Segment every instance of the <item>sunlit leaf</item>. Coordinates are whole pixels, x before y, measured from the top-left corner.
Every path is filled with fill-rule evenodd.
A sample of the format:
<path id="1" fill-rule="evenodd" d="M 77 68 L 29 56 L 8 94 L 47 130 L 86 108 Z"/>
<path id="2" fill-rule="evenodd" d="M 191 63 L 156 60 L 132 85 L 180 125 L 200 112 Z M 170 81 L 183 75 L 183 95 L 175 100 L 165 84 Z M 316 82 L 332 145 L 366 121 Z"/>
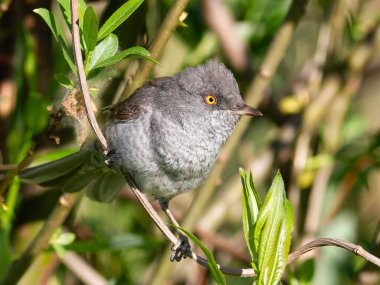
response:
<path id="1" fill-rule="evenodd" d="M 74 84 L 73 81 L 64 74 L 57 74 L 54 76 L 57 82 L 61 85 L 65 87 L 65 88 L 72 89 L 74 88 Z"/>
<path id="2" fill-rule="evenodd" d="M 251 256 L 252 264 L 256 264 L 254 262 L 257 256 L 254 243 L 254 230 L 258 215 L 261 205 L 261 201 L 255 186 L 253 182 L 251 173 L 247 176 L 246 172 L 242 169 L 240 169 L 240 174 L 242 182 L 243 188 L 242 202 L 243 204 L 243 225 L 245 238 L 249 252 Z"/>
<path id="3" fill-rule="evenodd" d="M 132 13 L 141 5 L 144 0 L 130 0 L 124 4 L 109 17 L 100 29 L 98 35 L 98 40 L 100 40 L 106 37 L 111 33 L 126 20 L 127 20 Z"/>
<path id="4" fill-rule="evenodd" d="M 285 196 L 284 184 L 280 173 L 277 174 L 267 195 L 264 204 L 260 210 L 255 229 L 254 237 L 255 239 L 255 245 L 258 255 L 257 265 L 258 273 L 257 284 L 273 285 L 277 285 L 280 280 L 287 263 L 288 254 L 290 247 L 291 235 L 293 228 L 293 215 L 292 206 Z"/>
<path id="5" fill-rule="evenodd" d="M 116 35 L 112 34 L 108 36 L 96 46 L 93 52 L 89 63 L 87 68 L 89 72 L 94 66 L 114 56 L 118 48 L 118 39 Z"/>
<path id="6" fill-rule="evenodd" d="M 72 243 L 75 239 L 75 235 L 74 233 L 66 232 L 61 234 L 56 238 L 55 237 L 54 243 L 57 244 L 64 246 L 65 246 Z"/>
<path id="7" fill-rule="evenodd" d="M 158 63 L 157 61 L 150 57 L 150 55 L 149 51 L 144 48 L 139 46 L 135 46 L 127 49 L 119 53 L 118 53 L 111 57 L 102 61 L 95 65 L 92 69 L 98 69 L 96 68 L 106 67 L 114 64 L 125 58 L 134 56 L 135 57 L 140 57 L 149 60 L 153 62 Z"/>
<path id="8" fill-rule="evenodd" d="M 98 27 L 98 19 L 92 6 L 89 6 L 86 10 L 84 15 L 83 26 L 83 33 L 84 41 L 86 46 L 86 50 L 87 52 L 92 51 L 95 49 L 97 43 Z"/>
<path id="9" fill-rule="evenodd" d="M 68 47 L 58 22 L 56 18 L 53 13 L 52 13 L 46 9 L 43 8 L 39 8 L 34 10 L 34 12 L 41 16 L 47 24 L 49 27 L 62 50 L 64 58 L 70 67 L 73 72 L 76 72 L 76 68 L 74 62 L 72 54 Z"/>
<path id="10" fill-rule="evenodd" d="M 71 31 L 71 15 L 70 0 L 57 0 L 59 4 L 61 11 L 68 27 Z M 79 0 L 78 3 L 78 15 L 79 21 L 82 21 L 87 7 L 84 0 Z"/>
<path id="11" fill-rule="evenodd" d="M 80 39 L 81 49 L 84 50 L 84 45 L 85 45 L 84 41 L 83 24 L 83 20 L 85 12 L 87 7 L 84 1 L 85 0 L 79 0 L 78 3 L 78 15 L 80 34 Z M 57 0 L 59 3 L 60 8 L 68 28 L 71 32 L 72 29 L 71 22 L 71 13 L 70 0 Z"/>

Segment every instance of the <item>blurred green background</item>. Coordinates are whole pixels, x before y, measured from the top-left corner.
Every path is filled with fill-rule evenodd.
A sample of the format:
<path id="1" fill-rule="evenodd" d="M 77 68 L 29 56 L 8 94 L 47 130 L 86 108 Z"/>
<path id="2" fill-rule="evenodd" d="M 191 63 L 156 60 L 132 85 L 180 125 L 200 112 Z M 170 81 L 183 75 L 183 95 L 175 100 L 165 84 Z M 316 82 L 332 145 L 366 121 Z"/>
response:
<path id="1" fill-rule="evenodd" d="M 244 240 L 241 219 L 241 187 L 238 167 L 250 169 L 263 197 L 278 168 L 283 175 L 287 191 L 296 213 L 294 239 L 291 252 L 316 237 L 335 237 L 359 244 L 375 255 L 380 256 L 380 92 L 380 36 L 379 32 L 380 0 L 313 0 L 309 2 L 278 68 L 273 74 L 261 64 L 286 18 L 291 0 L 191 0 L 186 8 L 182 23 L 171 37 L 151 75 L 153 77 L 172 75 L 188 66 L 200 64 L 211 58 L 224 62 L 235 74 L 244 98 L 254 78 L 272 79 L 258 107 L 265 116 L 251 122 L 231 156 L 220 158 L 225 165 L 222 177 L 211 183 L 213 188 L 204 208 L 192 204 L 199 191 L 193 191 L 172 199 L 171 206 L 180 220 L 185 218 L 189 208 L 198 214 L 194 228 L 188 228 L 213 250 L 217 261 L 224 265 L 236 267 L 250 267 Z M 68 92 L 55 81 L 55 74 L 66 74 L 75 80 L 47 26 L 32 9 L 43 7 L 52 10 L 64 24 L 56 1 L 2 0 L 0 12 L 0 182 L 27 154 L 29 149 L 35 149 L 33 163 L 56 159 L 78 150 L 88 132 L 79 121 L 62 109 L 61 102 Z M 74 232 L 76 240 L 65 248 L 75 254 L 59 258 L 53 248 L 40 255 L 19 284 L 93 284 L 105 280 L 111 284 L 213 284 L 208 271 L 189 260 L 171 265 L 166 256 L 167 242 L 127 188 L 120 193 L 118 199 L 110 204 L 100 204 L 83 197 L 74 208 L 62 231 Z M 16 178 L 5 196 L 5 204 L 0 210 L 0 279 L 8 269 L 11 261 L 22 253 L 53 208 L 61 192 L 30 185 L 22 185 Z M 322 248 L 288 266 L 285 284 L 380 284 L 380 271 L 353 254 L 336 248 Z M 122 49 L 135 45 L 149 46 L 173 1 L 147 0 L 116 32 Z M 106 70 L 90 83 L 101 121 L 103 108 L 124 95 L 124 90 L 141 60 L 124 60 L 114 68 Z M 86 1 L 94 7 L 100 19 L 105 19 L 125 2 L 117 0 L 109 1 Z M 228 284 L 253 284 L 250 278 L 227 277 Z M 58 123 L 47 139 L 45 134 L 53 117 Z M 91 268 L 91 282 L 82 279 L 87 266 Z"/>

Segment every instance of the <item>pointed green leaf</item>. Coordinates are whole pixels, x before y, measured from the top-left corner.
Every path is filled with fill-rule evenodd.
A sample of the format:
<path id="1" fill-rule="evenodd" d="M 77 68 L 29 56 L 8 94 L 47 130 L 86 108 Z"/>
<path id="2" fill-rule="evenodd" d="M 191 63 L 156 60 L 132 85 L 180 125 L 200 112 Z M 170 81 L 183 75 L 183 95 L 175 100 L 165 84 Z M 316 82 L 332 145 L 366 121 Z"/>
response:
<path id="1" fill-rule="evenodd" d="M 201 241 L 190 232 L 180 227 L 176 227 L 179 229 L 183 232 L 200 248 L 207 258 L 210 271 L 217 284 L 226 285 L 226 282 L 224 276 L 214 258 L 212 252 L 203 245 Z"/>
<path id="2" fill-rule="evenodd" d="M 106 67 L 117 63 L 121 60 L 128 57 L 132 57 L 131 56 L 144 58 L 153 62 L 158 63 L 157 61 L 150 57 L 150 55 L 149 51 L 144 48 L 139 46 L 135 46 L 127 49 L 119 53 L 118 53 L 111 57 L 95 65 L 92 69 L 98 69 L 96 68 Z"/>
<path id="3" fill-rule="evenodd" d="M 88 65 L 88 71 L 90 71 L 93 67 L 102 62 L 114 56 L 118 48 L 118 39 L 116 35 L 112 34 L 108 36 L 96 46 L 92 54 L 90 61 Z"/>
<path id="4" fill-rule="evenodd" d="M 284 186 L 282 178 L 279 172 L 278 172 L 267 195 L 264 204 L 260 210 L 255 229 L 255 245 L 258 255 L 257 265 L 258 273 L 257 284 L 276 285 L 279 283 L 287 262 L 291 239 L 291 235 L 293 228 L 293 212 L 290 202 L 286 199 Z"/>
<path id="5" fill-rule="evenodd" d="M 84 1 L 85 0 L 79 0 L 78 3 L 78 16 L 79 20 L 80 36 L 81 49 L 85 51 L 84 46 L 85 45 L 84 41 L 83 24 L 83 20 L 85 12 L 87 7 Z M 59 4 L 61 12 L 65 20 L 67 26 L 70 31 L 72 30 L 71 23 L 71 13 L 70 0 L 57 0 Z"/>
<path id="6" fill-rule="evenodd" d="M 84 15 L 83 26 L 83 34 L 87 52 L 92 51 L 95 49 L 97 43 L 98 27 L 98 19 L 92 6 L 89 6 L 86 10 Z"/>
<path id="7" fill-rule="evenodd" d="M 70 0 L 57 0 L 59 4 L 62 14 L 66 22 L 68 28 L 71 30 L 71 15 Z M 79 11 L 78 16 L 80 21 L 82 21 L 83 17 L 87 7 L 84 0 L 79 0 L 78 3 L 78 7 Z"/>
<path id="8" fill-rule="evenodd" d="M 66 252 L 66 250 L 62 245 L 56 244 L 52 244 L 52 247 L 57 255 L 62 259 L 63 259 Z"/>
<path id="9" fill-rule="evenodd" d="M 62 50 L 63 54 L 64 57 L 73 72 L 76 72 L 76 68 L 74 62 L 72 53 L 69 49 L 67 45 L 60 27 L 56 18 L 53 13 L 52 13 L 46 9 L 42 8 L 39 8 L 34 10 L 34 12 L 41 16 L 47 24 L 51 30 L 54 36 Z"/>
<path id="10" fill-rule="evenodd" d="M 106 37 L 111 33 L 120 25 L 127 19 L 128 19 L 131 14 L 142 4 L 143 0 L 130 0 L 124 4 L 109 17 L 100 29 L 98 35 L 98 40 L 100 40 Z"/>
<path id="11" fill-rule="evenodd" d="M 75 235 L 74 233 L 66 232 L 61 234 L 54 240 L 55 245 L 56 244 L 60 244 L 59 245 L 65 246 L 72 243 L 75 239 Z"/>
<path id="12" fill-rule="evenodd" d="M 255 186 L 253 182 L 251 173 L 247 176 L 246 172 L 240 168 L 240 172 L 243 188 L 242 202 L 243 206 L 243 225 L 245 238 L 247 245 L 251 258 L 253 265 L 257 255 L 254 244 L 254 231 L 258 215 L 261 205 L 261 201 L 259 197 Z"/>
<path id="13" fill-rule="evenodd" d="M 65 87 L 65 88 L 72 89 L 74 88 L 74 84 L 72 80 L 65 75 L 63 74 L 57 74 L 54 76 L 57 82 L 61 85 Z"/>

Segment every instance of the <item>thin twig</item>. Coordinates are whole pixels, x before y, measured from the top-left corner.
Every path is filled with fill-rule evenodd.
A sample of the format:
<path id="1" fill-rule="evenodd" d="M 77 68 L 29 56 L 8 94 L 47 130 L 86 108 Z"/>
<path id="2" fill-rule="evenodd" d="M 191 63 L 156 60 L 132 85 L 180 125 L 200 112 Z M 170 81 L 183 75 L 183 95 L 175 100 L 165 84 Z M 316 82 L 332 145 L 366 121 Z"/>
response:
<path id="1" fill-rule="evenodd" d="M 17 165 L 15 164 L 0 164 L 0 171 L 6 171 L 13 170 L 17 168 Z"/>
<path id="2" fill-rule="evenodd" d="M 164 47 L 177 26 L 181 15 L 190 0 L 177 0 L 174 1 L 158 31 L 149 48 L 150 53 L 152 58 L 158 59 Z M 141 63 L 132 81 L 126 88 L 126 90 L 124 93 L 124 97 L 131 95 L 134 91 L 144 83 L 148 77 L 155 63 L 146 60 Z"/>
<path id="3" fill-rule="evenodd" d="M 62 262 L 65 266 L 79 278 L 84 284 L 89 285 L 104 285 L 108 284 L 107 280 L 101 275 L 99 273 L 77 254 L 72 252 L 66 252 L 63 257 Z"/>
<path id="4" fill-rule="evenodd" d="M 18 283 L 18 282 L 27 270 L 33 261 L 36 256 L 44 249 L 48 247 L 51 238 L 55 231 L 64 221 L 70 212 L 72 208 L 76 202 L 79 198 L 81 194 L 79 191 L 75 193 L 66 193 L 61 196 L 56 206 L 53 211 L 50 215 L 45 222 L 43 226 L 26 250 L 19 259 L 12 263 L 11 267 L 4 278 L 1 282 L 0 285 L 13 285 Z"/>
<path id="5" fill-rule="evenodd" d="M 223 52 L 234 69 L 241 73 L 245 72 L 250 73 L 250 64 L 247 46 L 243 40 L 236 31 L 236 23 L 233 15 L 224 2 L 220 0 L 202 0 L 202 9 L 203 17 L 208 26 L 215 32 L 218 37 Z"/>
<path id="6" fill-rule="evenodd" d="M 76 0 L 70 1 L 71 5 L 72 36 L 73 46 L 75 62 L 77 69 L 77 76 L 78 74 L 80 88 L 83 96 L 87 117 L 92 129 L 101 145 L 103 151 L 108 151 L 108 145 L 106 140 L 100 129 L 100 128 L 96 120 L 96 118 L 91 106 L 91 101 L 88 89 L 84 68 L 81 50 L 80 45 L 80 38 L 78 20 L 78 4 Z"/>
<path id="7" fill-rule="evenodd" d="M 357 255 L 362 257 L 368 261 L 379 267 L 380 267 L 380 259 L 362 248 L 362 246 L 354 244 L 350 242 L 338 239 L 328 238 L 321 238 L 310 242 L 306 244 L 300 248 L 296 251 L 290 254 L 288 258 L 288 263 L 291 263 L 304 254 L 314 249 L 326 246 L 334 246 L 342 248 L 352 252 Z"/>

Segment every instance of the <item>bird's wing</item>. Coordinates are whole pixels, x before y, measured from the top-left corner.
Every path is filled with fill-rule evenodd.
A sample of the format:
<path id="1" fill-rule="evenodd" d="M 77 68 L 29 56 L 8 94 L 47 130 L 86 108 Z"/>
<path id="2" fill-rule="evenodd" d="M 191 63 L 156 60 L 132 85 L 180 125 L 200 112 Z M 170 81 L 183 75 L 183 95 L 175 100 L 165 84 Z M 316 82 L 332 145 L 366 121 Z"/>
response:
<path id="1" fill-rule="evenodd" d="M 136 90 L 129 98 L 113 105 L 109 106 L 104 109 L 108 114 L 108 119 L 112 121 L 125 121 L 133 119 L 146 112 L 151 111 L 154 107 L 154 97 L 159 96 L 159 92 L 163 85 L 167 83 L 170 77 L 162 77 L 160 78 L 153 79 L 147 82 L 141 87 Z"/>
<path id="2" fill-rule="evenodd" d="M 109 120 L 114 121 L 127 121 L 133 119 L 137 117 L 143 113 L 150 111 L 151 109 L 149 106 L 137 104 L 130 104 L 129 105 L 127 101 L 123 101 L 121 102 L 113 105 L 107 110 L 108 112 L 108 116 Z"/>

